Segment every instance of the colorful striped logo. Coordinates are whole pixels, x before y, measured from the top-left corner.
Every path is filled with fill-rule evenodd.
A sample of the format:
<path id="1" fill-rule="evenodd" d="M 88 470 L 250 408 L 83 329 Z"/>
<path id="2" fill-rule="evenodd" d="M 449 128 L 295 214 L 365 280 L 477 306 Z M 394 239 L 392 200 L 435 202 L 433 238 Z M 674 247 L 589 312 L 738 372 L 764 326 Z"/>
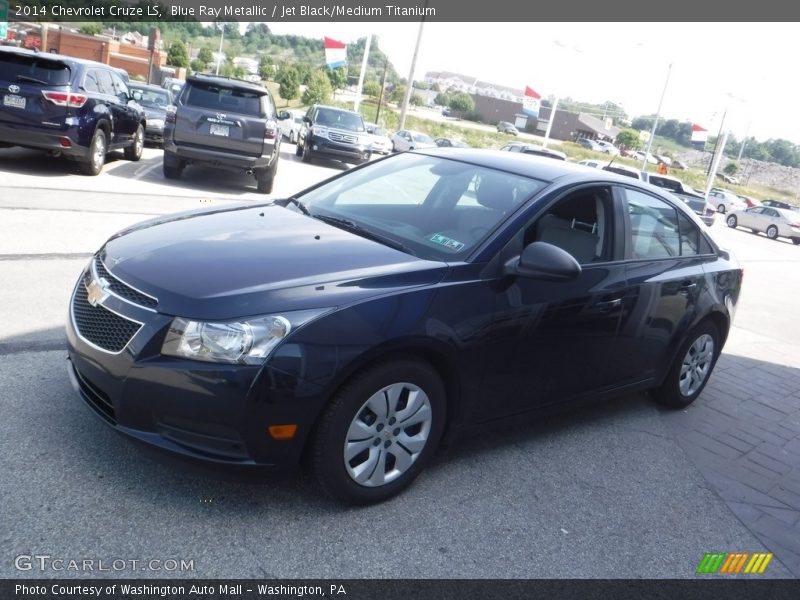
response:
<path id="1" fill-rule="evenodd" d="M 706 553 L 698 567 L 696 573 L 701 574 L 763 574 L 769 563 L 773 557 L 773 553 Z"/>

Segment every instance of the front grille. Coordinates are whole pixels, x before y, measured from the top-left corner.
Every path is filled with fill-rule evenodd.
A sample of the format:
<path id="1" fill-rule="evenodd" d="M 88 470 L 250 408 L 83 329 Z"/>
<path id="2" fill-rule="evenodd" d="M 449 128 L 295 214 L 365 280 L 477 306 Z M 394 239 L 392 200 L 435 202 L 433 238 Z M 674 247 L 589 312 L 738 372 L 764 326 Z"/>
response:
<path id="1" fill-rule="evenodd" d="M 75 325 L 80 336 L 92 344 L 106 351 L 116 353 L 122 351 L 140 328 L 140 324 L 119 316 L 100 306 L 93 306 L 88 302 L 86 289 L 82 281 L 77 286 L 73 300 L 72 309 Z"/>
<path id="2" fill-rule="evenodd" d="M 158 301 L 156 299 L 146 295 L 136 290 L 115 277 L 107 270 L 101 260 L 96 257 L 94 263 L 97 275 L 102 278 L 106 279 L 109 283 L 108 290 L 115 294 L 135 304 L 149 308 L 153 308 L 157 306 Z"/>
<path id="3" fill-rule="evenodd" d="M 343 142 L 353 144 L 357 144 L 357 136 L 339 133 L 333 131 L 329 131 L 328 135 L 330 140 L 339 142 Z"/>
<path id="4" fill-rule="evenodd" d="M 83 397 L 92 408 L 101 416 L 113 424 L 117 422 L 114 408 L 109 396 L 94 384 L 88 380 L 85 376 L 72 365 L 73 372 L 80 388 Z"/>

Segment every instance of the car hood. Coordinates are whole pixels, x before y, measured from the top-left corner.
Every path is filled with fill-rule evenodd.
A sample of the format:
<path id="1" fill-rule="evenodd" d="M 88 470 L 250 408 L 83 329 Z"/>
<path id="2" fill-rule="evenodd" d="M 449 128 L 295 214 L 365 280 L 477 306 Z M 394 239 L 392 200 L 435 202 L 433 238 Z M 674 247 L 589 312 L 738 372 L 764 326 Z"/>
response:
<path id="1" fill-rule="evenodd" d="M 447 269 L 447 263 L 426 261 L 279 206 L 271 204 L 187 213 L 150 220 L 118 233 L 108 241 L 101 252 L 101 258 L 111 274 L 129 285 L 158 299 L 157 311 L 197 319 L 216 320 L 276 312 L 316 308 L 331 308 L 403 288 L 433 284 L 443 277 Z"/>

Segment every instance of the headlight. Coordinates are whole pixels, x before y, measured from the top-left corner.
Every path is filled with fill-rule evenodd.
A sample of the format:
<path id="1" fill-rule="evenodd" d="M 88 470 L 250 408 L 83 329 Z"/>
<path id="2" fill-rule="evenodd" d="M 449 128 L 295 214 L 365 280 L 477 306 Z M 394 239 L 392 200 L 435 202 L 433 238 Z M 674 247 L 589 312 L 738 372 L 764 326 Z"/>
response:
<path id="1" fill-rule="evenodd" d="M 194 321 L 178 317 L 174 319 L 165 338 L 162 348 L 162 354 L 202 361 L 247 364 L 261 364 L 281 341 L 287 337 L 292 330 L 300 327 L 327 310 L 317 310 L 299 311 L 282 315 L 270 315 L 238 321 L 216 322 Z"/>
<path id="2" fill-rule="evenodd" d="M 328 135 L 328 131 L 327 127 L 326 127 L 315 125 L 312 129 L 312 134 L 321 137 L 327 137 Z"/>

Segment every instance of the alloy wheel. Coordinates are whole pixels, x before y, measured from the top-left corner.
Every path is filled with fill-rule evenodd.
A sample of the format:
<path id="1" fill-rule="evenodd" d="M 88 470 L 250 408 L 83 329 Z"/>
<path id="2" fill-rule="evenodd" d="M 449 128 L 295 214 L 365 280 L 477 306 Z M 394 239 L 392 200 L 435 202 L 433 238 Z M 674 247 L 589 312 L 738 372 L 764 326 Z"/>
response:
<path id="1" fill-rule="evenodd" d="M 711 370 L 714 357 L 714 340 L 710 334 L 704 334 L 699 336 L 689 348 L 683 359 L 678 382 L 681 394 L 686 397 L 691 396 L 703 385 Z"/>

